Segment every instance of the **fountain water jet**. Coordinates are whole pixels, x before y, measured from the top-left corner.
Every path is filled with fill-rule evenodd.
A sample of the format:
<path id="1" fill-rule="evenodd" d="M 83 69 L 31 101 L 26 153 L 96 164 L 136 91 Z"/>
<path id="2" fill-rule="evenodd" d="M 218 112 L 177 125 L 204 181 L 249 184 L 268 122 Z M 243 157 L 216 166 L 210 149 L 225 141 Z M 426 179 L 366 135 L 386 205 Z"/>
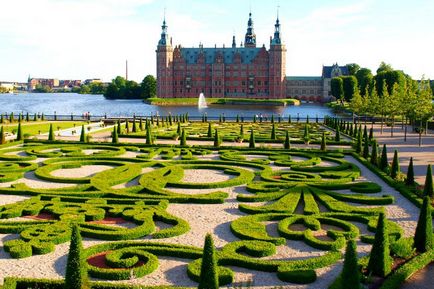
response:
<path id="1" fill-rule="evenodd" d="M 207 108 L 207 105 L 205 97 L 203 93 L 200 93 L 198 101 L 198 107 L 199 109 L 203 108 Z"/>

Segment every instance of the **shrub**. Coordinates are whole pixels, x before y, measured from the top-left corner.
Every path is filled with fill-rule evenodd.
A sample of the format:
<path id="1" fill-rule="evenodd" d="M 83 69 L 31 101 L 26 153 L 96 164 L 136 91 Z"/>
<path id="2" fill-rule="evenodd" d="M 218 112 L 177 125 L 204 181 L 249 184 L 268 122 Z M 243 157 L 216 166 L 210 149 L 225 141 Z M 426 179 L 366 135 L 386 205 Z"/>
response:
<path id="1" fill-rule="evenodd" d="M 386 219 L 384 213 L 380 213 L 378 219 L 376 231 L 373 245 L 371 251 L 368 266 L 368 270 L 375 275 L 382 277 L 388 275 L 391 270 L 391 259 L 389 251 L 389 237 L 387 233 L 386 224 Z"/>
<path id="2" fill-rule="evenodd" d="M 218 289 L 219 287 L 218 273 L 217 272 L 218 268 L 216 255 L 215 248 L 213 242 L 212 236 L 208 233 L 205 238 L 205 242 L 203 252 L 200 276 L 200 280 L 198 288 L 201 289 Z"/>
<path id="3" fill-rule="evenodd" d="M 365 159 L 368 159 L 369 155 L 369 144 L 368 137 L 366 136 L 364 136 L 364 143 L 363 150 L 363 154 L 362 154 Z M 366 129 L 366 126 L 365 127 Z"/>
<path id="4" fill-rule="evenodd" d="M 180 144 L 181 146 L 185 146 L 187 145 L 186 136 L 185 129 L 182 129 L 181 133 Z"/>
<path id="5" fill-rule="evenodd" d="M 369 133 L 369 140 L 372 140 L 374 137 L 373 133 L 373 129 L 371 126 Z"/>
<path id="6" fill-rule="evenodd" d="M 112 143 L 117 143 L 119 142 L 118 139 L 117 126 L 115 125 L 113 129 L 112 136 Z"/>
<path id="7" fill-rule="evenodd" d="M 53 126 L 54 125 L 50 124 L 48 137 L 48 141 L 53 141 L 55 140 L 54 129 L 53 131 Z"/>
<path id="8" fill-rule="evenodd" d="M 240 140 L 243 140 L 244 138 L 244 129 L 243 124 L 241 124 L 240 129 L 239 136 Z"/>
<path id="9" fill-rule="evenodd" d="M 221 140 L 219 134 L 218 129 L 215 129 L 214 140 L 214 147 L 219 147 L 221 144 Z"/>
<path id="10" fill-rule="evenodd" d="M 307 284 L 312 283 L 316 281 L 317 277 L 315 270 L 295 270 L 293 271 L 279 271 L 277 274 L 278 278 L 283 281 L 298 284 Z"/>
<path id="11" fill-rule="evenodd" d="M 249 142 L 249 148 L 255 148 L 255 138 L 253 128 L 251 131 Z"/>
<path id="12" fill-rule="evenodd" d="M 326 141 L 325 132 L 323 132 L 322 136 L 320 149 L 323 151 L 326 151 L 327 147 L 326 149 Z"/>
<path id="13" fill-rule="evenodd" d="M 274 123 L 272 124 L 271 137 L 269 137 L 273 140 L 277 139 L 276 138 L 276 131 L 274 121 L 271 121 Z"/>
<path id="14" fill-rule="evenodd" d="M 118 135 L 122 133 L 121 128 L 121 123 L 119 119 L 118 118 L 117 125 L 117 131 Z"/>
<path id="15" fill-rule="evenodd" d="M 284 144 L 284 149 L 290 149 L 291 146 L 290 141 L 289 133 L 287 130 L 286 132 Z"/>
<path id="16" fill-rule="evenodd" d="M 19 123 L 18 126 L 16 140 L 19 141 L 20 141 L 24 139 L 23 134 L 22 128 L 21 127 L 21 123 Z"/>
<path id="17" fill-rule="evenodd" d="M 362 140 L 361 135 L 358 135 L 357 138 L 356 147 L 355 149 L 358 154 L 360 154 L 362 151 Z"/>
<path id="18" fill-rule="evenodd" d="M 414 245 L 417 251 L 422 252 L 427 252 L 433 248 L 433 231 L 432 222 L 431 205 L 431 201 L 429 197 L 425 196 L 424 198 L 417 225 L 414 238 Z"/>
<path id="19" fill-rule="evenodd" d="M 398 176 L 400 172 L 399 159 L 398 155 L 398 151 L 396 149 L 394 152 L 394 156 L 392 161 L 391 172 L 391 177 L 394 179 L 396 179 Z"/>
<path id="20" fill-rule="evenodd" d="M 370 162 L 371 164 L 377 166 L 378 164 L 378 155 L 377 148 L 378 148 L 376 140 L 374 140 L 372 144 L 372 148 Z"/>
<path id="21" fill-rule="evenodd" d="M 428 196 L 431 198 L 433 198 L 434 194 L 433 180 L 432 175 L 432 169 L 430 163 L 427 167 L 426 179 L 425 180 L 424 190 L 423 192 L 424 196 Z"/>
<path id="22" fill-rule="evenodd" d="M 207 137 L 211 138 L 212 136 L 212 128 L 211 123 L 208 123 L 208 126 Z M 179 127 L 179 122 L 178 125 Z"/>
<path id="23" fill-rule="evenodd" d="M 343 270 L 341 275 L 342 285 L 346 285 L 342 288 L 347 288 L 356 289 L 361 288 L 360 283 L 360 279 L 359 270 L 357 262 L 357 253 L 356 242 L 353 240 L 348 240 L 347 243 L 344 260 Z"/>
<path id="24" fill-rule="evenodd" d="M 414 253 L 415 249 L 414 248 L 414 242 L 413 238 L 409 237 L 411 238 L 401 238 L 396 241 L 391 243 L 390 249 L 392 254 L 401 258 L 407 259 L 411 257 Z"/>
<path id="25" fill-rule="evenodd" d="M 3 127 L 3 125 L 0 129 L 0 144 L 5 144 L 6 142 L 5 135 Z"/>
<path id="26" fill-rule="evenodd" d="M 72 228 L 72 232 L 69 252 L 67 262 L 65 277 L 65 289 L 81 289 L 90 288 L 88 284 L 87 269 L 86 260 L 85 260 L 79 228 L 77 224 L 74 224 Z"/>
<path id="27" fill-rule="evenodd" d="M 387 149 L 386 144 L 384 144 L 382 150 L 382 152 L 380 162 L 380 169 L 385 172 L 387 173 L 389 168 L 389 166 L 387 154 Z"/>
<path id="28" fill-rule="evenodd" d="M 80 139 L 79 141 L 83 143 L 86 142 L 86 135 L 84 127 L 84 125 L 82 125 Z"/>
<path id="29" fill-rule="evenodd" d="M 340 142 L 341 138 L 340 136 L 340 132 L 339 125 L 336 129 L 335 137 L 335 141 L 338 142 Z"/>
<path id="30" fill-rule="evenodd" d="M 154 143 L 153 140 L 151 125 L 148 121 L 147 123 L 146 130 L 146 144 L 148 145 L 152 145 Z"/>
<path id="31" fill-rule="evenodd" d="M 406 185 L 411 186 L 413 186 L 415 184 L 414 173 L 413 159 L 411 156 L 407 172 L 406 181 Z"/>

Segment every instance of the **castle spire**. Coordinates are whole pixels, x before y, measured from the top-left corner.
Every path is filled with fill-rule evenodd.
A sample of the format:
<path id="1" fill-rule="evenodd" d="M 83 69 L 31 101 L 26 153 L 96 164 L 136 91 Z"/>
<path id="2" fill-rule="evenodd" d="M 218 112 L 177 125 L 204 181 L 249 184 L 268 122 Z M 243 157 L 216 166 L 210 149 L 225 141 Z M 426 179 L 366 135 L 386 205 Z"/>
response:
<path id="1" fill-rule="evenodd" d="M 170 45 L 169 38 L 167 31 L 168 26 L 166 24 L 165 13 L 164 11 L 164 16 L 163 23 L 161 27 L 162 27 L 161 37 L 158 44 L 159 46 L 163 46 Z"/>
<path id="2" fill-rule="evenodd" d="M 280 29 L 279 12 L 279 7 L 278 5 L 277 13 L 277 17 L 276 22 L 274 26 L 275 26 L 274 36 L 271 42 L 271 45 L 279 45 L 283 42 L 281 42 L 280 33 Z"/>
<path id="3" fill-rule="evenodd" d="M 232 48 L 236 48 L 236 42 L 235 35 L 233 35 L 232 42 Z"/>
<path id="4" fill-rule="evenodd" d="M 249 16 L 247 31 L 245 37 L 245 47 L 256 47 L 256 36 L 254 32 L 252 16 L 252 14 L 250 11 Z"/>

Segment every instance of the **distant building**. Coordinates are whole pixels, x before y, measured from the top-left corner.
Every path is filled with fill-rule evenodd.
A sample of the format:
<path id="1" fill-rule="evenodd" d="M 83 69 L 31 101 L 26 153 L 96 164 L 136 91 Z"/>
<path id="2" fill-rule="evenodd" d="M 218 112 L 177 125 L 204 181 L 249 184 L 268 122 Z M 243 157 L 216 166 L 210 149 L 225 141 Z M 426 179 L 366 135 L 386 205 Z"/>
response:
<path id="1" fill-rule="evenodd" d="M 348 75 L 348 69 L 344 66 L 323 66 L 322 75 L 316 77 L 286 76 L 286 48 L 281 38 L 281 31 L 280 22 L 277 17 L 274 27 L 274 35 L 270 39 L 270 45 L 268 50 L 264 44 L 261 48 L 256 46 L 256 37 L 253 26 L 252 14 L 250 12 L 243 46 L 243 42 L 238 47 L 234 35 L 231 47 L 204 47 L 201 43 L 198 48 L 185 48 L 180 45 L 172 47 L 172 40 L 168 34 L 166 20 L 163 21 L 161 36 L 156 50 L 157 58 L 157 96 L 163 98 L 197 97 L 202 92 L 208 97 L 221 98 L 225 97 L 234 98 L 295 98 L 308 101 L 328 101 L 330 97 L 330 81 L 333 76 Z"/>
<path id="2" fill-rule="evenodd" d="M 51 89 L 59 86 L 59 81 L 58 79 L 48 78 L 30 78 L 29 76 L 28 83 L 28 89 L 29 91 L 33 90 L 39 85 L 43 86 L 47 86 L 51 88 Z"/>
<path id="3" fill-rule="evenodd" d="M 81 86 L 81 80 L 60 80 L 59 82 L 59 86 L 63 88 L 70 88 L 77 87 Z"/>
<path id="4" fill-rule="evenodd" d="M 95 79 L 86 79 L 84 82 L 85 86 L 86 85 L 93 83 L 102 83 L 102 80 L 97 78 L 93 78 Z"/>

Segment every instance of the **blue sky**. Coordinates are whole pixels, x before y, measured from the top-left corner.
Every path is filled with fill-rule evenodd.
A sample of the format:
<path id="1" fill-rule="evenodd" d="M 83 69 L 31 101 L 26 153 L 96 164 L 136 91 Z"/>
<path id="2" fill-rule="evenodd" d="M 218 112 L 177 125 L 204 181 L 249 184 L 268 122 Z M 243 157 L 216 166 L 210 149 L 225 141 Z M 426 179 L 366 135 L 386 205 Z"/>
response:
<path id="1" fill-rule="evenodd" d="M 287 47 L 287 75 L 320 75 L 322 65 L 330 65 L 335 62 L 342 64 L 354 62 L 375 71 L 381 61 L 389 62 L 394 68 L 403 70 L 414 78 L 420 78 L 424 73 L 427 78 L 434 79 L 434 0 L 384 0 L 380 1 L 368 0 L 293 0 L 289 1 L 263 0 L 130 0 L 2 0 L 0 18 L 0 81 L 25 81 L 29 74 L 33 77 L 49 77 L 65 79 L 101 78 L 108 82 L 117 75 L 124 75 L 126 58 L 129 63 L 129 78 L 139 81 L 147 74 L 155 74 L 155 51 L 159 36 L 165 6 L 170 35 L 174 44 L 197 47 L 201 41 L 206 46 L 229 46 L 235 32 L 238 45 L 244 38 L 250 6 L 252 12 L 258 45 L 268 45 L 270 36 L 273 32 L 277 6 L 279 5 L 283 39 Z"/>

